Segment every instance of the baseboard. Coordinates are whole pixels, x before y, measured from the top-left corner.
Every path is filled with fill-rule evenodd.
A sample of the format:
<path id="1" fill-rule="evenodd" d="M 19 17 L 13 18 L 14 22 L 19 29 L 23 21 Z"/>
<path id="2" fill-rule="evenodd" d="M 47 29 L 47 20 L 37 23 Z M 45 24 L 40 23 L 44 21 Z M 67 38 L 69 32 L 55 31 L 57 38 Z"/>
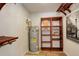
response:
<path id="1" fill-rule="evenodd" d="M 67 55 L 65 56 L 70 56 L 66 51 L 62 51 Z"/>
<path id="2" fill-rule="evenodd" d="M 28 53 L 30 51 L 26 51 L 24 54 L 25 57 L 27 52 Z"/>

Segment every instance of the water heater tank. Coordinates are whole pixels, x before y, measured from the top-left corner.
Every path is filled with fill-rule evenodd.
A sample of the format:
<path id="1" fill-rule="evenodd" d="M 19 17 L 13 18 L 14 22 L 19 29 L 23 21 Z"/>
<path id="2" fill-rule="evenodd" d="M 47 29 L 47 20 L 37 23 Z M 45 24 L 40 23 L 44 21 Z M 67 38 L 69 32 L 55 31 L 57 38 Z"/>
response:
<path id="1" fill-rule="evenodd" d="M 39 49 L 39 27 L 38 26 L 34 26 L 30 28 L 30 51 L 35 52 L 37 52 Z"/>

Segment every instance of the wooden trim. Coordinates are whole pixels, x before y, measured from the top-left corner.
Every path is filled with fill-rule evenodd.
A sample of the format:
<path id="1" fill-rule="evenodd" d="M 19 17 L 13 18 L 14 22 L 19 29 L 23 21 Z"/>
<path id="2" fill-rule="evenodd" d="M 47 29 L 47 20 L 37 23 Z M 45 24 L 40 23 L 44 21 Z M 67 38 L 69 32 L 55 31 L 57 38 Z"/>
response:
<path id="1" fill-rule="evenodd" d="M 57 10 L 57 11 L 61 11 L 59 10 L 66 4 L 64 3 L 63 2 Z"/>
<path id="2" fill-rule="evenodd" d="M 61 48 L 53 48 L 50 50 L 57 51 L 63 51 L 63 49 Z"/>
<path id="3" fill-rule="evenodd" d="M 47 27 L 51 27 L 49 26 L 41 26 L 41 28 L 45 27 L 43 28 Z"/>
<path id="4" fill-rule="evenodd" d="M 60 48 L 63 48 L 63 28 L 61 28 L 63 27 L 62 20 L 61 18 L 60 26 L 61 25 L 62 25 L 62 27 L 61 27 L 60 27 L 61 31 L 60 36 L 61 34 L 61 38 L 60 43 L 62 43 L 60 46 Z"/>
<path id="5" fill-rule="evenodd" d="M 42 48 L 40 49 L 46 51 L 44 50 L 48 51 L 52 49 L 50 48 L 44 47 L 40 47 Z"/>
<path id="6" fill-rule="evenodd" d="M 53 35 L 51 36 L 61 36 L 59 35 L 51 34 Z"/>
<path id="7" fill-rule="evenodd" d="M 50 25 L 50 37 L 51 41 L 50 45 L 51 43 L 51 49 L 52 47 L 52 26 L 51 28 L 52 24 L 52 18 L 51 16 Z"/>
<path id="8" fill-rule="evenodd" d="M 51 41 L 42 41 L 42 43 L 51 43 Z"/>
<path id="9" fill-rule="evenodd" d="M 69 11 L 71 14 L 71 10 L 69 9 L 66 10 Z"/>
<path id="10" fill-rule="evenodd" d="M 44 48 L 41 47 L 42 52 L 43 50 L 46 51 L 63 51 L 63 49 L 61 48 L 48 48 L 44 47 Z"/>
<path id="11" fill-rule="evenodd" d="M 50 36 L 50 34 L 40 34 L 43 36 Z"/>
<path id="12" fill-rule="evenodd" d="M 67 15 L 64 11 L 60 10 L 60 12 L 61 12 L 65 15 Z"/>
<path id="13" fill-rule="evenodd" d="M 42 46 L 42 26 L 41 28 L 42 22 L 42 17 L 41 20 L 40 24 L 41 34 L 41 48 Z"/>
<path id="14" fill-rule="evenodd" d="M 70 14 L 71 12 L 70 8 L 69 10 L 70 6 L 74 3 L 62 3 L 58 9 L 57 8 L 57 12 L 61 12 L 65 15 L 66 15 L 65 10 L 67 10 Z"/>

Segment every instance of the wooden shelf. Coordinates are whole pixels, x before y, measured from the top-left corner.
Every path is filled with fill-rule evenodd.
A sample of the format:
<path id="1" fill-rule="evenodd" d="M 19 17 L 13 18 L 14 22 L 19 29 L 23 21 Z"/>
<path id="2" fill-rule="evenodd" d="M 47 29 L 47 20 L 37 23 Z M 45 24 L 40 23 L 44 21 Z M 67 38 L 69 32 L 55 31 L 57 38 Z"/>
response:
<path id="1" fill-rule="evenodd" d="M 42 41 L 42 43 L 50 43 L 52 41 Z"/>
<path id="2" fill-rule="evenodd" d="M 50 36 L 50 34 L 42 34 L 42 36 Z"/>
<path id="3" fill-rule="evenodd" d="M 49 26 L 40 26 L 43 27 L 51 27 Z"/>
<path id="4" fill-rule="evenodd" d="M 60 33 L 59 35 L 55 34 L 52 34 L 52 36 L 60 36 Z"/>
<path id="5" fill-rule="evenodd" d="M 50 35 L 53 36 L 58 36 L 62 37 L 62 34 L 57 35 L 55 34 Z"/>
<path id="6" fill-rule="evenodd" d="M 41 49 L 45 51 L 46 50 L 48 50 L 52 48 L 50 47 L 41 47 Z"/>
<path id="7" fill-rule="evenodd" d="M 52 37 L 52 40 L 61 40 L 59 39 L 53 39 Z"/>
<path id="8" fill-rule="evenodd" d="M 50 26 L 42 26 L 40 25 L 41 26 L 41 49 L 51 49 L 52 50 L 52 49 L 59 49 L 59 50 L 62 49 L 63 50 L 63 33 L 62 33 L 63 31 L 62 31 L 62 17 L 48 17 L 48 18 L 43 18 L 41 19 L 41 23 L 42 23 L 42 19 L 45 20 L 48 19 L 50 21 Z M 54 43 L 52 43 L 53 41 L 59 41 L 60 44 L 60 47 L 56 48 L 55 47 L 52 47 L 53 45 L 52 44 L 54 44 Z M 45 44 L 49 44 L 50 45 L 50 47 L 43 47 L 42 44 L 46 43 Z M 43 36 L 49 36 L 50 37 L 50 39 L 48 37 L 47 40 L 43 41 L 44 39 Z M 59 34 L 54 34 L 55 31 L 54 31 L 56 29 L 58 30 L 57 33 L 58 33 L 58 31 L 60 31 Z M 47 30 L 49 28 L 49 31 L 47 31 L 45 34 L 43 34 L 43 31 Z M 59 36 L 59 38 L 55 38 L 55 36 Z M 43 31 L 42 31 L 42 28 L 45 28 L 45 29 L 43 29 Z M 53 22 L 56 22 L 56 26 L 55 23 L 53 23 Z M 54 27 L 58 27 L 54 29 Z M 60 24 L 57 24 L 57 22 Z M 49 39 L 50 41 L 47 41 Z M 47 34 L 47 32 L 49 33 Z M 52 36 L 54 36 L 54 38 Z M 55 18 L 57 18 L 55 19 Z M 52 22 L 52 21 L 54 21 Z M 57 22 L 56 21 L 57 21 Z M 45 28 L 46 27 L 46 28 Z"/>
<path id="9" fill-rule="evenodd" d="M 54 27 L 62 27 L 60 26 L 51 26 Z"/>
<path id="10" fill-rule="evenodd" d="M 18 37 L 14 37 L 6 36 L 0 36 L 0 46 L 7 45 L 5 44 L 10 44 L 15 41 L 16 41 L 17 38 L 18 40 Z"/>

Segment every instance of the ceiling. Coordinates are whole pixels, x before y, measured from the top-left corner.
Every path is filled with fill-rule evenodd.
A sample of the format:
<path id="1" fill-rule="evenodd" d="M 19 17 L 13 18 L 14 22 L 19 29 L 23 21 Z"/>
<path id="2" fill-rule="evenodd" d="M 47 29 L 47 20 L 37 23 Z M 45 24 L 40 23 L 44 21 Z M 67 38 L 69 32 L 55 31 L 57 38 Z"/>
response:
<path id="1" fill-rule="evenodd" d="M 33 12 L 52 12 L 50 11 L 56 12 L 58 8 L 61 4 L 62 3 L 25 3 L 23 4 L 26 9 L 30 12 L 32 13 Z"/>

